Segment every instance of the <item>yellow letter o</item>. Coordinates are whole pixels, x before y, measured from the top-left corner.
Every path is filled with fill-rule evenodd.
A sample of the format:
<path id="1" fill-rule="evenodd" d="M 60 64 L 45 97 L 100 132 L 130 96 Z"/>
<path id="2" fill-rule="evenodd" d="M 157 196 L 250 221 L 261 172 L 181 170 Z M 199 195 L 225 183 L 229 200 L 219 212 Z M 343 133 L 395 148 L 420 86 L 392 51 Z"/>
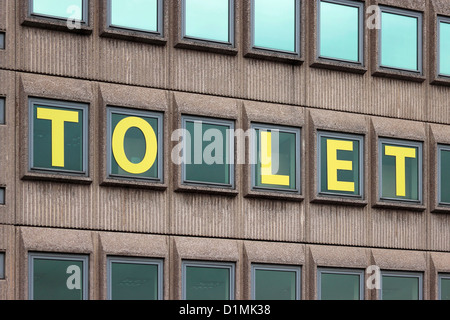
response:
<path id="1" fill-rule="evenodd" d="M 148 171 L 153 165 L 156 159 L 157 153 L 157 140 L 155 132 L 149 123 L 142 118 L 134 117 L 128 117 L 120 121 L 115 128 L 112 137 L 112 151 L 118 165 L 124 170 L 132 174 L 140 174 Z M 146 150 L 145 155 L 141 162 L 136 164 L 129 161 L 126 155 L 124 147 L 124 141 L 126 132 L 132 127 L 136 127 L 143 133 L 146 144 Z"/>

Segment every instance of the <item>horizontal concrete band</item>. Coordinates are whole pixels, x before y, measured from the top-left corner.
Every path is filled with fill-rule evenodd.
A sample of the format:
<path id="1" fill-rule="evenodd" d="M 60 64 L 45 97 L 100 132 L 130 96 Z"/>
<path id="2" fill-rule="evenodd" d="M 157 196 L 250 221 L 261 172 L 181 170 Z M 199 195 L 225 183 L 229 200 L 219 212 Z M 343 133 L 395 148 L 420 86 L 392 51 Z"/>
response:
<path id="1" fill-rule="evenodd" d="M 450 273 L 450 253 L 407 250 L 401 250 L 318 245 L 310 244 L 203 238 L 105 232 L 24 227 L 0 226 L 3 236 L 0 243 L 0 249 L 6 255 L 6 280 L 0 280 L 0 297 L 7 299 L 27 299 L 28 267 L 28 254 L 33 253 L 85 255 L 89 257 L 89 299 L 106 299 L 107 288 L 106 258 L 110 256 L 119 257 L 151 258 L 162 259 L 164 272 L 164 299 L 181 299 L 181 261 L 230 262 L 235 263 L 236 281 L 235 299 L 250 299 L 251 281 L 251 268 L 253 264 L 262 264 L 278 266 L 301 266 L 301 287 L 302 299 L 316 299 L 317 291 L 317 268 L 329 268 L 367 270 L 365 279 L 371 276 L 369 267 L 377 267 L 383 271 L 417 272 L 423 274 L 423 299 L 436 299 L 438 290 L 437 281 L 439 275 Z M 365 299 L 377 299 L 377 290 L 365 288 Z"/>

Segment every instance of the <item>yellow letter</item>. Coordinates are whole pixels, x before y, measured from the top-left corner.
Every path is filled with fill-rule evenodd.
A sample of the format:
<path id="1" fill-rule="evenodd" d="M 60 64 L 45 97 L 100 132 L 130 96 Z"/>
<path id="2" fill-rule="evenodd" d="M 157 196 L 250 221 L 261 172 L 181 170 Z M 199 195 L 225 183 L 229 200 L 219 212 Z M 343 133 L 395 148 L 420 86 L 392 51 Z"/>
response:
<path id="1" fill-rule="evenodd" d="M 272 170 L 272 152 L 271 141 L 272 141 L 270 132 L 265 132 L 261 131 L 261 182 L 264 184 L 276 185 L 289 186 L 290 184 L 289 176 L 279 175 L 273 175 Z"/>
<path id="2" fill-rule="evenodd" d="M 405 165 L 405 158 L 416 158 L 416 148 L 401 147 L 389 146 L 385 146 L 385 155 L 392 156 L 396 157 L 396 196 L 406 196 L 406 183 L 405 170 L 406 172 Z"/>
<path id="3" fill-rule="evenodd" d="M 340 150 L 349 151 L 353 151 L 353 141 L 331 140 L 327 140 L 327 172 L 328 188 L 329 190 L 342 191 L 355 192 L 355 186 L 353 182 L 338 181 L 337 174 L 338 170 L 347 170 L 351 171 L 353 167 L 352 161 L 338 160 L 337 157 L 337 151 Z"/>
<path id="4" fill-rule="evenodd" d="M 112 151 L 117 162 L 120 167 L 127 172 L 134 174 L 140 174 L 149 170 L 153 165 L 156 159 L 157 153 L 157 139 L 154 131 L 150 124 L 142 118 L 134 117 L 127 117 L 120 121 L 115 128 L 112 137 Z M 126 155 L 124 147 L 124 141 L 126 132 L 133 127 L 139 128 L 144 135 L 146 143 L 145 155 L 143 159 L 140 163 L 136 164 L 129 161 Z"/>
<path id="5" fill-rule="evenodd" d="M 70 111 L 55 109 L 41 108 L 37 108 L 37 119 L 50 120 L 52 123 L 52 166 L 57 167 L 64 167 L 65 162 L 64 147 L 64 123 L 66 122 L 79 123 L 79 113 L 75 111 Z"/>

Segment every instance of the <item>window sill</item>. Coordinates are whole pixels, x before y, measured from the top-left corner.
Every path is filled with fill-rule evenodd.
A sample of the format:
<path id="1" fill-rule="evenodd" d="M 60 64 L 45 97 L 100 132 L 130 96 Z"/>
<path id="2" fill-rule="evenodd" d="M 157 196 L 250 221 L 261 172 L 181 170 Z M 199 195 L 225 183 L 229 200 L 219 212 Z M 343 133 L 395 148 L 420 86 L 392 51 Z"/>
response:
<path id="1" fill-rule="evenodd" d="M 246 198 L 259 198 L 277 200 L 295 201 L 300 202 L 304 200 L 304 196 L 302 194 L 294 192 L 285 192 L 272 190 L 268 190 L 252 189 L 253 190 L 248 190 L 246 194 L 245 195 Z"/>
<path id="2" fill-rule="evenodd" d="M 403 70 L 399 70 L 379 67 L 372 75 L 374 76 L 392 78 L 403 80 L 411 81 L 420 83 L 425 81 L 426 77 L 422 74 L 417 72 Z"/>
<path id="3" fill-rule="evenodd" d="M 46 18 L 42 17 L 31 17 L 29 16 L 22 20 L 22 26 L 43 28 L 45 29 L 61 31 L 78 34 L 84 34 L 89 35 L 93 32 L 93 27 L 82 23 L 79 29 L 73 28 L 75 29 L 70 29 L 67 24 L 67 20 L 62 20 Z"/>
<path id="4" fill-rule="evenodd" d="M 77 184 L 83 184 L 87 185 L 93 182 L 92 178 L 88 176 L 63 174 L 59 173 L 46 173 L 35 171 L 31 171 L 26 173 L 22 176 L 22 180 L 43 181 L 61 182 Z"/>
<path id="5" fill-rule="evenodd" d="M 319 68 L 340 71 L 349 72 L 359 74 L 364 74 L 367 72 L 367 68 L 361 64 L 342 61 L 329 59 L 319 58 L 317 58 L 310 66 L 315 68 Z"/>
<path id="6" fill-rule="evenodd" d="M 303 64 L 304 60 L 299 53 L 287 53 L 275 51 L 261 49 L 251 48 L 244 53 L 244 57 L 249 58 L 260 59 L 279 62 L 295 64 Z"/>
<path id="7" fill-rule="evenodd" d="M 211 194 L 216 195 L 220 195 L 232 197 L 236 197 L 239 193 L 239 191 L 235 189 L 217 186 L 218 187 L 202 185 L 184 184 L 182 184 L 175 187 L 174 192 L 198 193 Z"/>
<path id="8" fill-rule="evenodd" d="M 450 76 L 442 76 L 438 75 L 433 79 L 431 80 L 431 84 L 436 85 L 450 86 Z"/>
<path id="9" fill-rule="evenodd" d="M 382 200 L 378 200 L 373 206 L 374 208 L 395 209 L 403 210 L 420 211 L 424 211 L 427 209 L 426 208 L 423 204 L 419 203 L 411 203 L 399 201 L 398 202 L 394 201 Z"/>
<path id="10" fill-rule="evenodd" d="M 216 53 L 235 56 L 238 52 L 238 49 L 230 45 L 211 42 L 186 38 L 184 38 L 175 43 L 175 48 L 197 50 Z"/>
<path id="11" fill-rule="evenodd" d="M 134 188 L 143 189 L 158 190 L 165 191 L 168 187 L 166 183 L 155 181 L 150 181 L 141 179 L 123 178 L 110 177 L 105 179 L 101 182 L 100 186 L 113 187 Z"/>
<path id="12" fill-rule="evenodd" d="M 449 214 L 450 212 L 450 206 L 447 206 L 438 204 L 433 208 L 431 210 L 432 213 L 442 213 Z"/>
<path id="13" fill-rule="evenodd" d="M 166 45 L 167 39 L 161 35 L 130 30 L 124 29 L 108 28 L 104 28 L 100 34 L 101 37 L 118 39 L 120 40 L 124 40 L 147 43 L 151 44 L 160 45 Z"/>
<path id="14" fill-rule="evenodd" d="M 337 195 L 334 195 L 316 194 L 311 201 L 311 203 L 331 204 L 338 205 L 345 205 L 359 207 L 364 207 L 368 204 L 367 200 L 360 197 L 349 197 Z"/>

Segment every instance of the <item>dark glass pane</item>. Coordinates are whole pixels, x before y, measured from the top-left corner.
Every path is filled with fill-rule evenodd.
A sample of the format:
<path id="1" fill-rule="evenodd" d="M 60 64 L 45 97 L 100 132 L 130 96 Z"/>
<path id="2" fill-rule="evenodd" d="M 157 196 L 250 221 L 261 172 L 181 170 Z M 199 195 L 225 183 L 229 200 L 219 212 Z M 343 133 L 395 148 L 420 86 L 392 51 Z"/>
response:
<path id="1" fill-rule="evenodd" d="M 320 188 L 321 192 L 339 193 L 345 195 L 360 195 L 360 141 L 354 140 L 331 137 L 321 137 L 320 142 L 321 143 L 320 150 L 320 175 L 321 179 L 320 184 Z M 345 161 L 345 165 L 351 164 L 351 170 L 344 170 L 338 169 L 336 178 L 338 182 L 343 182 L 344 184 L 340 184 L 334 188 L 329 185 L 329 179 L 328 175 L 329 171 L 334 170 L 333 168 L 328 169 L 328 165 L 334 163 L 335 160 L 339 161 Z M 339 142 L 344 142 L 343 150 L 336 149 L 336 154 L 328 154 L 328 143 L 332 143 L 337 142 L 337 147 Z M 350 185 L 353 189 L 353 191 L 347 191 L 343 189 L 350 189 Z M 351 143 L 351 148 L 345 148 Z M 342 162 L 338 166 L 342 166 Z"/>
<path id="2" fill-rule="evenodd" d="M 271 0 L 254 0 L 254 46 L 277 50 L 296 52 L 296 0 L 279 0 L 275 1 Z"/>
<path id="3" fill-rule="evenodd" d="M 381 41 L 381 65 L 383 66 L 402 69 L 418 70 L 418 19 L 419 18 L 385 12 L 382 12 Z"/>
<path id="4" fill-rule="evenodd" d="M 404 159 L 405 169 L 403 181 L 397 181 L 397 161 L 404 162 L 397 157 L 386 155 L 386 146 L 392 146 L 394 145 L 382 144 L 382 162 L 381 166 L 382 170 L 382 197 L 387 198 L 402 199 L 415 200 L 419 200 L 419 168 L 418 164 L 419 150 L 417 147 L 412 147 L 398 146 L 402 148 L 413 149 L 415 150 L 415 158 L 407 157 Z M 401 192 L 404 186 L 404 196 Z M 400 167 L 399 171 L 402 175 L 401 167 Z"/>
<path id="5" fill-rule="evenodd" d="M 142 30 L 145 31 L 154 32 L 158 31 L 158 0 L 111 0 L 111 24 L 118 27 Z"/>
<path id="6" fill-rule="evenodd" d="M 210 267 L 187 266 L 186 269 L 186 277 L 185 281 L 186 287 L 186 300 L 230 300 L 230 271 L 228 268 Z"/>
<path id="7" fill-rule="evenodd" d="M 5 99 L 0 97 L 0 125 L 5 124 L 6 119 L 5 112 Z"/>
<path id="8" fill-rule="evenodd" d="M 133 164 L 138 164 L 143 161 L 147 151 L 146 146 L 147 142 L 143 132 L 137 127 L 132 127 L 127 130 L 123 144 L 124 149 L 127 160 Z M 158 178 L 158 155 L 156 158 L 154 163 L 148 171 L 139 174 L 135 174 L 128 172 L 123 168 L 120 167 L 115 157 L 111 147 L 111 174 L 114 175 L 145 178 Z M 124 119 L 130 117 L 130 115 L 125 115 L 116 113 L 112 113 L 111 120 L 111 137 L 118 123 Z M 158 140 L 158 119 L 156 118 L 138 116 L 150 125 Z M 162 143 L 159 140 L 158 143 Z"/>
<path id="9" fill-rule="evenodd" d="M 320 56 L 325 57 L 352 61 L 359 62 L 359 9 L 356 7 L 335 3 L 320 1 Z"/>
<path id="10" fill-rule="evenodd" d="M 33 112 L 34 129 L 33 136 L 33 153 L 32 166 L 33 168 L 62 170 L 75 171 L 84 171 L 83 162 L 83 110 L 78 109 L 62 108 L 47 107 L 39 105 L 33 105 Z M 64 156 L 64 166 L 53 166 L 52 155 L 53 157 L 52 146 L 54 137 L 52 137 L 52 120 L 42 119 L 37 119 L 37 110 L 40 108 L 54 110 L 60 110 L 74 112 L 78 113 L 78 122 L 64 122 L 64 148 L 63 152 Z"/>
<path id="11" fill-rule="evenodd" d="M 113 262 L 111 268 L 111 294 L 113 300 L 158 300 L 158 266 L 150 264 Z"/>
<path id="12" fill-rule="evenodd" d="M 411 277 L 389 276 L 382 276 L 382 300 L 419 300 L 419 277 Z"/>
<path id="13" fill-rule="evenodd" d="M 441 278 L 440 285 L 440 296 L 441 300 L 450 300 L 450 278 Z"/>
<path id="14" fill-rule="evenodd" d="M 450 203 L 450 151 L 448 150 L 441 150 L 440 153 L 440 161 L 441 167 L 439 173 L 440 171 L 440 201 L 446 203 Z"/>
<path id="15" fill-rule="evenodd" d="M 33 3 L 32 12 L 35 14 L 50 16 L 61 18 L 71 18 L 80 20 L 82 19 L 83 1 L 81 0 L 33 0 L 32 3 Z M 79 9 L 74 10 L 75 6 Z"/>
<path id="16" fill-rule="evenodd" d="M 226 42 L 230 42 L 229 33 L 229 0 L 210 0 L 206 1 L 202 0 L 185 0 L 185 32 L 186 36 L 196 38 L 214 41 Z"/>
<path id="17" fill-rule="evenodd" d="M 356 274 L 350 274 L 328 273 L 322 272 L 321 275 L 321 289 L 320 287 L 321 300 L 360 300 L 360 275 Z"/>
<path id="18" fill-rule="evenodd" d="M 0 49 L 3 49 L 1 50 L 5 49 L 5 34 L 4 32 L 0 32 Z"/>
<path id="19" fill-rule="evenodd" d="M 277 130 L 267 130 L 255 129 L 257 152 L 255 171 L 255 184 L 257 187 L 278 188 L 295 190 L 297 186 L 296 176 L 297 178 L 297 166 L 296 133 L 281 132 Z M 264 183 L 262 176 L 264 172 L 262 169 L 263 164 L 267 165 L 270 160 L 271 168 L 270 172 L 265 172 L 278 176 L 284 176 L 283 180 L 289 179 L 287 184 L 280 184 Z M 268 156 L 262 154 L 262 141 L 261 137 L 266 133 L 270 133 L 270 136 L 265 136 L 266 149 L 270 141 L 271 147 L 270 153 L 272 157 L 265 159 Z M 262 157 L 264 157 L 264 163 L 263 161 Z"/>
<path id="20" fill-rule="evenodd" d="M 255 300 L 295 300 L 297 296 L 296 273 L 297 272 L 291 271 L 271 270 L 267 270 L 255 269 Z"/>
<path id="21" fill-rule="evenodd" d="M 1 252 L 0 253 L 0 279 L 5 279 L 5 253 Z"/>
<path id="22" fill-rule="evenodd" d="M 40 258 L 34 258 L 34 273 L 29 281 L 33 281 L 33 296 L 34 300 L 82 300 L 83 298 L 83 262 L 71 260 L 60 260 Z M 75 266 L 80 272 L 80 279 L 78 279 L 80 284 L 80 289 L 70 289 L 67 283 L 71 276 L 75 276 L 78 274 L 69 271 L 71 266 Z"/>
<path id="23" fill-rule="evenodd" d="M 213 124 L 190 121 L 186 121 L 186 129 L 191 138 L 191 147 L 187 146 L 186 157 L 191 162 L 185 165 L 185 176 L 187 181 L 192 182 L 207 183 L 226 184 L 230 184 L 230 143 L 229 134 L 230 126 Z M 211 134 L 211 141 L 203 141 L 207 136 Z"/>

